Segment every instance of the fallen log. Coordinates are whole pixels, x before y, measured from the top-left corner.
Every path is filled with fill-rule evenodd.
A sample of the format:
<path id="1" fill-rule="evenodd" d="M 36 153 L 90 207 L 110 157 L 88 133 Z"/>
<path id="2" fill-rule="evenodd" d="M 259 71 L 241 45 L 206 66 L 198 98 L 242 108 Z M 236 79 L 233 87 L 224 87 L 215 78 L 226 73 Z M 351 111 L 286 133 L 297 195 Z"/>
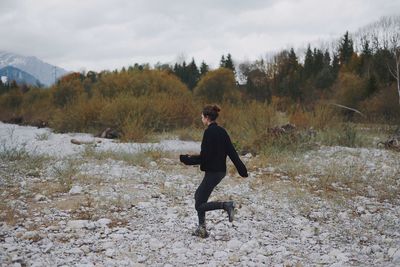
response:
<path id="1" fill-rule="evenodd" d="M 388 149 L 400 152 L 400 136 L 398 137 L 390 138 L 389 140 L 380 142 L 377 143 L 377 147 L 381 147 L 382 146 L 386 149 Z"/>
<path id="2" fill-rule="evenodd" d="M 71 143 L 74 144 L 78 145 L 87 144 L 94 144 L 101 143 L 101 140 L 86 141 L 82 141 L 75 139 L 71 139 Z"/>

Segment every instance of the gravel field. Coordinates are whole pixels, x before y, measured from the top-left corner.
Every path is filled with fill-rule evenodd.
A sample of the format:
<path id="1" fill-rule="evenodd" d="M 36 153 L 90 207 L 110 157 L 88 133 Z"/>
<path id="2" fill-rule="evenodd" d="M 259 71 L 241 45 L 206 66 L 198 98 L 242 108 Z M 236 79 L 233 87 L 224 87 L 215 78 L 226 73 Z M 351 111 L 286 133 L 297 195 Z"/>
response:
<path id="1" fill-rule="evenodd" d="M 0 123 L 0 266 L 262 266 L 400 266 L 400 203 L 399 199 L 400 173 L 400 153 L 379 149 L 332 147 L 322 146 L 292 158 L 285 163 L 274 165 L 249 155 L 241 157 L 250 169 L 250 178 L 240 178 L 230 163 L 228 174 L 212 194 L 212 199 L 233 199 L 239 206 L 235 222 L 229 223 L 226 214 L 221 211 L 207 212 L 207 221 L 210 237 L 203 240 L 190 234 L 196 228 L 197 216 L 194 207 L 194 193 L 203 176 L 198 167 L 183 166 L 179 161 L 178 154 L 199 152 L 200 143 L 169 140 L 151 144 L 118 143 L 112 140 L 95 138 L 87 134 L 56 134 L 46 128 L 42 129 Z M 70 143 L 72 139 L 93 143 L 78 145 Z"/>

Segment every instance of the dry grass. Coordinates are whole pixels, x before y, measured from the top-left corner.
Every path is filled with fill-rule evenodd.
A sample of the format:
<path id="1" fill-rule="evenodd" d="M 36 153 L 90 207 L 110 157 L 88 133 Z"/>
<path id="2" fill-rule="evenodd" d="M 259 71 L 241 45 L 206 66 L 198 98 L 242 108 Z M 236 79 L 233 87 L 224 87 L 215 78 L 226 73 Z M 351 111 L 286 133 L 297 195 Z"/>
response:
<path id="1" fill-rule="evenodd" d="M 7 223 L 9 225 L 15 225 L 20 217 L 20 216 L 16 208 L 17 207 L 10 207 L 8 204 L 9 198 L 8 201 L 4 200 L 1 201 L 0 206 L 0 221 Z"/>
<path id="2" fill-rule="evenodd" d="M 382 171 L 379 166 L 376 170 L 368 167 L 366 162 L 359 160 L 340 160 L 334 158 L 326 165 L 315 166 L 311 165 L 299 154 L 297 159 L 292 155 L 288 155 L 280 154 L 280 156 L 275 158 L 267 158 L 254 160 L 250 163 L 257 166 L 267 165 L 275 167 L 273 173 L 266 172 L 262 173 L 254 183 L 255 188 L 260 185 L 274 183 L 274 181 L 286 181 L 290 187 L 297 192 L 301 192 L 305 190 L 312 194 L 339 202 L 343 199 L 349 199 L 360 196 L 370 198 L 375 198 L 381 201 L 397 202 L 399 199 L 400 191 L 399 186 L 400 168 L 390 168 L 390 170 Z M 343 155 L 335 157 L 342 157 L 351 156 L 356 159 L 361 158 L 359 152 L 353 155 L 342 152 Z M 400 162 L 398 159 L 390 165 L 399 166 Z M 377 162 L 378 166 L 390 163 Z M 392 155 L 391 159 L 396 159 L 396 155 Z"/>
<path id="3" fill-rule="evenodd" d="M 53 165 L 52 166 L 52 175 L 55 181 L 57 181 L 59 186 L 58 189 L 62 192 L 67 192 L 71 189 L 73 182 L 76 178 L 76 176 L 79 172 L 79 168 L 80 164 L 78 160 L 76 159 L 68 159 Z"/>
<path id="4" fill-rule="evenodd" d="M 93 159 L 102 161 L 110 159 L 118 161 L 123 161 L 130 165 L 135 165 L 144 167 L 148 166 L 151 161 L 158 161 L 162 158 L 169 157 L 170 153 L 162 150 L 155 147 L 142 147 L 137 150 L 131 152 L 117 151 L 97 151 L 94 146 L 86 145 L 83 154 L 83 158 L 88 159 Z"/>

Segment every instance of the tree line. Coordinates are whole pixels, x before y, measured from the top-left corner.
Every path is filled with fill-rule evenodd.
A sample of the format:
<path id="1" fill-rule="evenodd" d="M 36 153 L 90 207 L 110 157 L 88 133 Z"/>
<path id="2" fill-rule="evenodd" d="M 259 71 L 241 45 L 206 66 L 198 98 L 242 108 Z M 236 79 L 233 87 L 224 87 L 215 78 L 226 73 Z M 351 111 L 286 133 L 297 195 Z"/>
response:
<path id="1" fill-rule="evenodd" d="M 82 73 L 72 73 L 60 79 L 47 91 L 49 101 L 57 108 L 62 109 L 79 100 L 97 97 L 112 99 L 122 94 L 128 94 L 137 97 L 159 93 L 174 92 L 173 96 L 178 91 L 186 97 L 191 96 L 205 102 L 217 102 L 242 103 L 254 101 L 274 105 L 283 112 L 295 107 L 310 111 L 316 106 L 322 103 L 331 103 L 348 108 L 341 111 L 348 118 L 353 119 L 354 114 L 351 110 L 359 110 L 372 120 L 378 118 L 387 121 L 398 121 L 400 113 L 400 87 L 399 83 L 400 43 L 400 17 L 387 17 L 353 35 L 346 32 L 336 43 L 333 49 L 325 49 L 309 45 L 303 54 L 295 52 L 294 48 L 283 50 L 271 57 L 247 62 L 235 62 L 231 54 L 222 55 L 218 69 L 212 69 L 203 60 L 199 66 L 193 58 L 190 62 L 182 62 L 171 65 L 158 63 L 154 66 L 136 63 L 120 70 Z M 12 114 L 13 107 L 18 108 L 23 104 L 23 95 L 34 90 L 32 98 L 43 99 L 38 91 L 26 86 L 19 86 L 12 81 L 11 85 L 0 84 L 0 97 L 4 104 L 3 108 L 8 107 L 6 114 Z"/>

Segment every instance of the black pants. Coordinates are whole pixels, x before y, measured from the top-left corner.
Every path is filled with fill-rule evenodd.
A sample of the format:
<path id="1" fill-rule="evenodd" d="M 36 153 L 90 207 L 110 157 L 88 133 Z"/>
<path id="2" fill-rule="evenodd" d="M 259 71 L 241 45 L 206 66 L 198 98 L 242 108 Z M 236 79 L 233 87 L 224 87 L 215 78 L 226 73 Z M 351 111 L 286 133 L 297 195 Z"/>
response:
<path id="1" fill-rule="evenodd" d="M 227 172 L 206 172 L 204 177 L 201 183 L 197 189 L 195 193 L 195 207 L 197 211 L 199 220 L 199 225 L 205 224 L 205 215 L 206 211 L 221 209 L 224 209 L 224 202 L 207 202 L 209 197 L 213 190 L 221 181 L 225 176 Z"/>

